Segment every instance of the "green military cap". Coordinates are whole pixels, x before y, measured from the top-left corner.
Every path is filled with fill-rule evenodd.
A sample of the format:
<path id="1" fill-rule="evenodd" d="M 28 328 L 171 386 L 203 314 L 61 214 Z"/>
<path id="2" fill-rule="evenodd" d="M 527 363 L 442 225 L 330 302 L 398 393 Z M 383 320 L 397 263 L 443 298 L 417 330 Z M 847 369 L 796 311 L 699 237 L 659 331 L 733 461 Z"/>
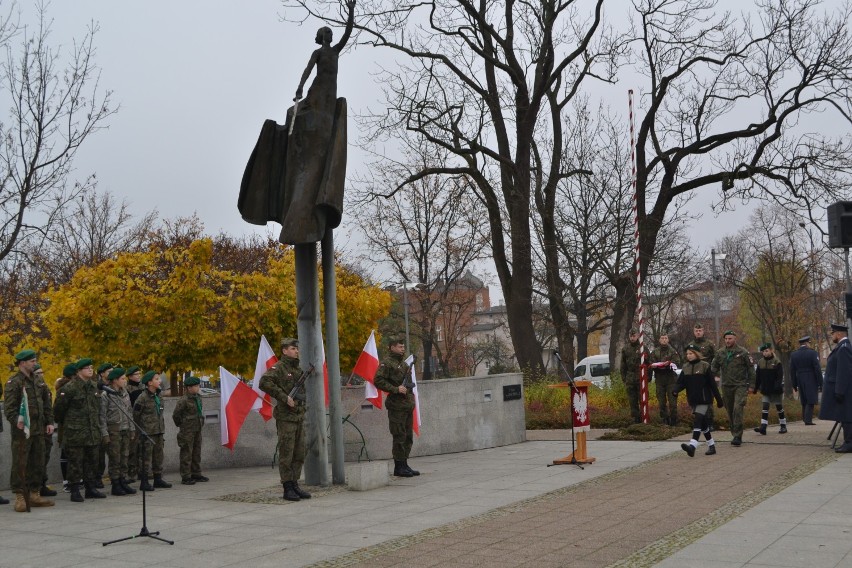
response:
<path id="1" fill-rule="evenodd" d="M 198 385 L 199 385 L 201 381 L 200 378 L 194 376 L 190 376 L 190 377 L 184 380 L 184 385 L 187 387 Z"/>
<path id="2" fill-rule="evenodd" d="M 110 381 L 116 380 L 125 375 L 124 369 L 119 367 L 114 367 L 110 372 L 107 378 Z"/>
<path id="3" fill-rule="evenodd" d="M 113 364 L 109 363 L 102 363 L 97 369 L 97 373 L 100 374 L 114 367 Z"/>
<path id="4" fill-rule="evenodd" d="M 289 347 L 293 346 L 298 348 L 299 344 L 298 339 L 290 337 L 288 337 L 281 340 L 281 348 Z"/>
<path id="5" fill-rule="evenodd" d="M 25 349 L 16 354 L 14 357 L 17 362 L 20 362 L 32 360 L 36 358 L 36 351 L 29 349 Z"/>
<path id="6" fill-rule="evenodd" d="M 728 330 L 723 333 L 723 336 L 727 336 L 730 335 L 736 337 L 737 335 L 734 331 L 730 330 Z"/>
<path id="7" fill-rule="evenodd" d="M 38 363 L 36 363 L 33 370 L 36 371 L 42 370 L 42 366 Z"/>
<path id="8" fill-rule="evenodd" d="M 772 348 L 772 344 L 768 342 L 763 344 L 759 347 L 760 352 L 761 351 L 763 351 L 767 349 L 771 349 Z"/>
<path id="9" fill-rule="evenodd" d="M 81 359 L 77 361 L 76 366 L 78 371 L 83 368 L 89 366 L 93 365 L 93 359 L 89 358 L 81 358 Z"/>
<path id="10" fill-rule="evenodd" d="M 76 374 L 77 370 L 76 364 L 72 363 L 67 365 L 66 365 L 63 370 L 63 376 L 68 378 L 72 377 Z"/>
<path id="11" fill-rule="evenodd" d="M 134 374 L 140 371 L 140 367 L 136 366 L 132 366 L 128 368 L 127 368 L 125 372 L 126 375 L 129 376 Z"/>
<path id="12" fill-rule="evenodd" d="M 157 375 L 156 371 L 152 370 L 150 370 L 144 374 L 140 381 L 142 384 L 146 384 Z"/>

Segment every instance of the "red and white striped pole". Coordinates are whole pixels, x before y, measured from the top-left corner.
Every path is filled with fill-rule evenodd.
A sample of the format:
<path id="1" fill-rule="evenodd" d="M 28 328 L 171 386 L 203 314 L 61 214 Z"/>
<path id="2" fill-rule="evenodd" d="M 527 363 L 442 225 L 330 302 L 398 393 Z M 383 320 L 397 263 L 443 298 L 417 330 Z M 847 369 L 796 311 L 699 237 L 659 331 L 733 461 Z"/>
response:
<path id="1" fill-rule="evenodd" d="M 631 88 L 628 92 L 630 132 L 631 174 L 631 180 L 633 192 L 634 236 L 636 286 L 637 302 L 636 314 L 638 321 L 640 360 L 640 367 L 639 371 L 640 383 L 639 402 L 642 422 L 646 424 L 650 422 L 648 403 L 649 399 L 647 374 L 646 353 L 644 342 L 644 317 L 642 299 L 642 280 L 640 258 L 639 226 L 638 209 L 637 180 L 635 150 L 635 136 L 633 102 L 633 91 Z"/>

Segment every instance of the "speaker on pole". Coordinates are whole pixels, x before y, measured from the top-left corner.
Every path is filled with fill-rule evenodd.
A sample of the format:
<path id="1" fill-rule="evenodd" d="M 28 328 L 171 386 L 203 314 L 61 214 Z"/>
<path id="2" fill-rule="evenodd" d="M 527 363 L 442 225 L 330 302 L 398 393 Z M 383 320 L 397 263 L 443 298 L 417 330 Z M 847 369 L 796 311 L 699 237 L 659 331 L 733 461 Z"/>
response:
<path id="1" fill-rule="evenodd" d="M 840 201 L 827 206 L 828 228 L 828 243 L 830 248 L 852 248 L 852 201 Z"/>

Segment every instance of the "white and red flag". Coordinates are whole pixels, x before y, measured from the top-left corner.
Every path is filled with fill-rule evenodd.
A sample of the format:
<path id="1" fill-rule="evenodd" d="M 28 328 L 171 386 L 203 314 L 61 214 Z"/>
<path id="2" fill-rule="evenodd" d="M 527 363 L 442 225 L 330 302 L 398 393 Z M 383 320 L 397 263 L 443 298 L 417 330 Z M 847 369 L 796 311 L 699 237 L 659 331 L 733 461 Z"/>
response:
<path id="1" fill-rule="evenodd" d="M 414 359 L 414 355 L 412 354 L 406 359 L 406 363 L 410 366 L 411 380 L 414 385 L 412 391 L 415 401 L 415 407 L 413 411 L 413 429 L 415 434 L 419 437 L 421 423 L 420 414 L 419 395 L 417 386 Z"/>
<path id="2" fill-rule="evenodd" d="M 220 366 L 220 389 L 221 393 L 220 418 L 221 445 L 233 450 L 241 428 L 247 416 L 251 411 L 255 402 L 258 398 L 257 393 L 235 376 Z"/>
<path id="3" fill-rule="evenodd" d="M 353 373 L 361 377 L 365 380 L 365 398 L 369 401 L 377 408 L 382 409 L 382 393 L 374 386 L 374 378 L 379 366 L 379 361 L 377 348 L 375 338 L 375 332 L 371 330 L 371 334 L 360 355 L 353 369 Z"/>
<path id="4" fill-rule="evenodd" d="M 251 388 L 256 392 L 258 397 L 254 403 L 252 409 L 260 414 L 265 421 L 269 421 L 273 415 L 273 408 L 270 395 L 260 390 L 259 385 L 262 375 L 279 360 L 274 353 L 266 338 L 262 334 L 260 342 L 255 370 Z"/>
<path id="5" fill-rule="evenodd" d="M 321 347 L 323 362 L 322 367 L 323 371 L 324 391 L 324 400 L 326 409 L 330 404 L 329 385 L 329 378 L 327 362 L 326 356 L 324 348 L 324 343 L 325 342 L 321 341 Z"/>

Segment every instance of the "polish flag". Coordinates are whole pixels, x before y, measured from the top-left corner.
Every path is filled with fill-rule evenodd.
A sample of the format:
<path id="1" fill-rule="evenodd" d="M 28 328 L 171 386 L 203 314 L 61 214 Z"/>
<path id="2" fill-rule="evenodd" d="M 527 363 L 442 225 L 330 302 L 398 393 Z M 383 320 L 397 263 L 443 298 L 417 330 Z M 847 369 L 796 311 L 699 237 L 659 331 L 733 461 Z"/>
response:
<path id="1" fill-rule="evenodd" d="M 221 401 L 220 422 L 221 445 L 233 450 L 241 428 L 247 416 L 252 409 L 258 395 L 251 388 L 221 366 L 219 367 L 220 377 Z"/>
<path id="2" fill-rule="evenodd" d="M 329 387 L 329 378 L 327 362 L 326 356 L 324 348 L 324 343 L 325 342 L 321 341 L 321 349 L 323 361 L 322 366 L 323 371 L 324 389 L 324 398 L 325 408 L 329 407 L 330 402 Z"/>
<path id="3" fill-rule="evenodd" d="M 375 386 L 373 381 L 379 365 L 378 353 L 375 338 L 375 332 L 371 330 L 371 334 L 358 359 L 352 372 L 365 380 L 365 399 L 369 401 L 377 408 L 382 409 L 382 395 Z"/>
<path id="4" fill-rule="evenodd" d="M 412 382 L 414 385 L 412 391 L 415 401 L 415 407 L 413 411 L 413 429 L 415 434 L 419 437 L 420 433 L 420 424 L 421 426 L 420 414 L 419 395 L 417 386 L 414 362 L 414 355 L 412 354 L 406 359 L 406 363 L 410 366 L 411 378 Z"/>
<path id="5" fill-rule="evenodd" d="M 273 408 L 270 395 L 260 390 L 259 386 L 262 375 L 278 361 L 273 351 L 266 338 L 262 335 L 260 342 L 255 370 L 251 388 L 258 396 L 251 409 L 263 416 L 264 421 L 269 421 L 273 415 Z"/>

